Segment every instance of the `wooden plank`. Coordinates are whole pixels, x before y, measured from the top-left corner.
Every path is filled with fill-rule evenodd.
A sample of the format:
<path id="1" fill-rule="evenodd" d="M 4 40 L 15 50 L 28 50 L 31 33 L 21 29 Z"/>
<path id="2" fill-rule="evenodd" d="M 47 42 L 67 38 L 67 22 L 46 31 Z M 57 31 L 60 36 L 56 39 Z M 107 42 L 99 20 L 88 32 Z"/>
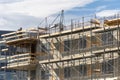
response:
<path id="1" fill-rule="evenodd" d="M 118 27 L 119 26 L 113 26 L 109 27 L 102 27 L 98 29 L 92 31 L 92 32 L 97 33 L 108 31 L 116 30 Z"/>
<path id="2" fill-rule="evenodd" d="M 26 33 L 22 33 L 24 34 L 19 34 L 7 37 L 2 38 L 6 40 L 8 39 L 15 38 L 21 38 L 27 35 Z"/>
<path id="3" fill-rule="evenodd" d="M 115 18 L 117 19 L 105 20 L 104 23 L 105 24 L 109 26 L 113 26 L 118 25 L 120 24 L 120 18 Z"/>
<path id="4" fill-rule="evenodd" d="M 30 53 L 25 53 L 21 54 L 16 54 L 12 56 L 7 57 L 9 58 L 14 58 L 19 56 L 23 56 L 30 55 Z"/>
<path id="5" fill-rule="evenodd" d="M 37 39 L 33 38 L 26 37 L 24 38 L 16 39 L 8 41 L 6 41 L 6 44 L 11 45 L 23 44 L 24 42 L 24 44 L 27 43 L 33 43 L 33 41 L 37 41 Z"/>
<path id="6" fill-rule="evenodd" d="M 6 34 L 0 35 L 3 37 L 9 36 L 15 34 L 22 33 L 23 32 L 27 32 L 24 30 L 20 31 L 11 32 Z"/>
<path id="7" fill-rule="evenodd" d="M 35 70 L 36 65 L 31 64 L 33 65 L 25 63 L 23 64 L 18 65 L 16 64 L 15 66 L 15 64 L 12 66 L 8 65 L 7 67 L 7 69 L 11 69 L 22 70 Z M 6 68 L 5 66 L 0 68 L 2 68 L 2 69 Z"/>
<path id="8" fill-rule="evenodd" d="M 54 37 L 59 35 L 63 36 L 64 35 L 70 34 L 71 32 L 71 30 L 68 30 L 60 32 L 52 33 L 49 35 L 50 34 L 42 35 L 41 34 L 40 38 L 47 38 Z M 77 28 L 76 28 L 72 30 L 72 33 L 83 32 L 83 28 L 81 27 Z M 84 29 L 84 31 L 88 31 L 92 28 L 93 29 L 99 28 L 101 27 L 95 26 L 90 27 L 92 26 L 86 26 Z"/>
<path id="9" fill-rule="evenodd" d="M 21 57 L 22 58 L 11 59 L 7 61 L 12 63 L 17 63 L 13 61 L 17 61 L 18 64 L 19 62 L 22 62 L 20 60 L 29 61 L 32 58 L 29 56 L 29 57 Z M 20 56 L 19 56 L 20 57 Z M 18 61 L 19 61 L 19 62 Z"/>

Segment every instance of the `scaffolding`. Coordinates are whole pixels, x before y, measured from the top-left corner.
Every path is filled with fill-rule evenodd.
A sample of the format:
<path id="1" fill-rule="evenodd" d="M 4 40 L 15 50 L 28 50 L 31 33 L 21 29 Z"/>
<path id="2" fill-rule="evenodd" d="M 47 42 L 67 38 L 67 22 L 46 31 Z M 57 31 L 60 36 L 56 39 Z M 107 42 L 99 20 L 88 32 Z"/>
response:
<path id="1" fill-rule="evenodd" d="M 65 26 L 63 23 L 63 16 L 62 14 L 60 20 L 60 24 L 55 24 L 52 28 L 51 25 L 44 27 L 46 28 L 42 28 L 27 30 L 23 30 L 10 33 L 2 35 L 4 40 L 7 45 L 16 47 L 15 48 L 15 50 L 11 52 L 13 52 L 12 56 L 7 57 L 8 61 L 8 62 L 7 66 L 4 66 L 0 68 L 14 69 L 18 71 L 18 75 L 19 79 L 17 80 L 71 80 L 120 80 L 120 54 L 119 50 L 120 46 L 119 42 L 120 36 L 120 29 L 119 27 L 120 23 L 120 19 L 119 14 L 118 14 L 111 17 L 99 18 L 95 16 L 88 16 L 77 19 L 75 19 L 71 20 L 71 25 Z M 24 78 L 19 78 L 22 76 Z M 62 13 L 63 14 L 63 10 Z"/>

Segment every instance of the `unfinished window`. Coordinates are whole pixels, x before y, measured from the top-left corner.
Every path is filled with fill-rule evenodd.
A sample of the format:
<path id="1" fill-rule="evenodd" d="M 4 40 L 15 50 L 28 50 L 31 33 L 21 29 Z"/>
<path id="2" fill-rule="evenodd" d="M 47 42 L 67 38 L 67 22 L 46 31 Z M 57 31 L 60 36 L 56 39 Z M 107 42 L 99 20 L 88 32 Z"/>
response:
<path id="1" fill-rule="evenodd" d="M 86 37 L 83 37 L 79 39 L 79 49 L 81 49 L 86 48 L 86 44 L 87 46 L 86 41 Z"/>
<path id="2" fill-rule="evenodd" d="M 65 69 L 64 67 L 64 76 L 65 78 L 69 78 L 71 73 L 70 72 L 70 67 L 66 67 Z"/>
<path id="3" fill-rule="evenodd" d="M 104 45 L 113 44 L 113 36 L 112 32 L 104 32 L 102 35 L 102 44 Z"/>
<path id="4" fill-rule="evenodd" d="M 74 50 L 78 49 L 78 47 L 79 43 L 78 45 L 79 39 L 73 39 L 72 42 L 72 49 Z"/>
<path id="5" fill-rule="evenodd" d="M 31 44 L 31 53 L 35 53 L 36 51 L 36 44 Z"/>
<path id="6" fill-rule="evenodd" d="M 65 42 L 64 40 L 64 51 L 69 51 L 70 49 L 70 40 L 66 40 Z"/>
<path id="7" fill-rule="evenodd" d="M 46 75 L 45 77 L 45 71 L 41 71 L 41 79 L 45 79 Z"/>
<path id="8" fill-rule="evenodd" d="M 113 72 L 114 60 L 108 60 L 110 61 L 103 62 L 102 65 L 102 72 L 106 74 L 114 73 Z"/>
<path id="9" fill-rule="evenodd" d="M 87 68 L 86 65 L 79 65 L 79 70 L 80 74 L 79 72 L 80 76 L 86 76 L 87 72 Z"/>

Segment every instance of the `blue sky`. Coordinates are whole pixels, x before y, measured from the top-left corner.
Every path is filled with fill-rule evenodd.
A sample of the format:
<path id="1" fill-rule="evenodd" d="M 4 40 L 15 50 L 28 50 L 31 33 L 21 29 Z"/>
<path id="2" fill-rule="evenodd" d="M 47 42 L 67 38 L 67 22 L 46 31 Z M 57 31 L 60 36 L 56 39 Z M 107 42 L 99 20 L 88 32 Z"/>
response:
<path id="1" fill-rule="evenodd" d="M 0 0 L 0 29 L 3 30 L 16 30 L 20 27 L 26 28 L 35 27 L 40 23 L 41 19 L 42 19 L 47 16 L 55 14 L 59 12 L 63 9 L 65 10 L 65 16 L 66 20 L 74 18 L 77 18 L 83 16 L 95 14 L 100 17 L 106 16 L 110 16 L 116 13 L 119 13 L 120 11 L 120 1 L 118 0 Z"/>
<path id="2" fill-rule="evenodd" d="M 83 7 L 76 7 L 72 9 L 67 11 L 68 13 L 69 14 L 80 15 L 80 16 L 92 14 L 96 14 L 102 12 L 106 12 L 106 14 L 108 10 L 109 11 L 113 12 L 111 11 L 115 12 L 119 12 L 120 8 L 120 0 L 95 0 L 94 2 L 87 5 Z M 106 15 L 102 14 L 104 15 L 97 15 L 100 16 L 108 16 Z"/>

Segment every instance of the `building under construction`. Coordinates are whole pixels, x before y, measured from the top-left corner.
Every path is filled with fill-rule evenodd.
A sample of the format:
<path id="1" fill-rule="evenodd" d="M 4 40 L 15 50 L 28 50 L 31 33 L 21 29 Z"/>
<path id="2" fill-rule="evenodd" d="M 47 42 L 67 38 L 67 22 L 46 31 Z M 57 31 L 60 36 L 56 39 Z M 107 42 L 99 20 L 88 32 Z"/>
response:
<path id="1" fill-rule="evenodd" d="M 71 24 L 67 26 L 66 27 L 63 23 L 62 17 L 60 20 L 60 23 L 54 24 L 52 27 L 51 25 L 43 27 L 40 26 L 39 28 L 35 29 L 20 30 L 2 35 L 6 45 L 9 47 L 11 46 L 15 48 L 12 50 L 6 49 L 8 48 L 1 50 L 5 52 L 7 51 L 11 51 L 10 56 L 6 56 L 7 61 L 7 65 L 0 68 L 3 69 L 7 69 L 16 70 L 17 74 L 17 78 L 15 79 L 22 80 L 120 80 L 120 27 L 120 15 L 118 14 L 113 16 L 110 17 L 98 18 L 95 16 L 88 16 L 77 19 L 75 19 L 71 20 Z"/>

